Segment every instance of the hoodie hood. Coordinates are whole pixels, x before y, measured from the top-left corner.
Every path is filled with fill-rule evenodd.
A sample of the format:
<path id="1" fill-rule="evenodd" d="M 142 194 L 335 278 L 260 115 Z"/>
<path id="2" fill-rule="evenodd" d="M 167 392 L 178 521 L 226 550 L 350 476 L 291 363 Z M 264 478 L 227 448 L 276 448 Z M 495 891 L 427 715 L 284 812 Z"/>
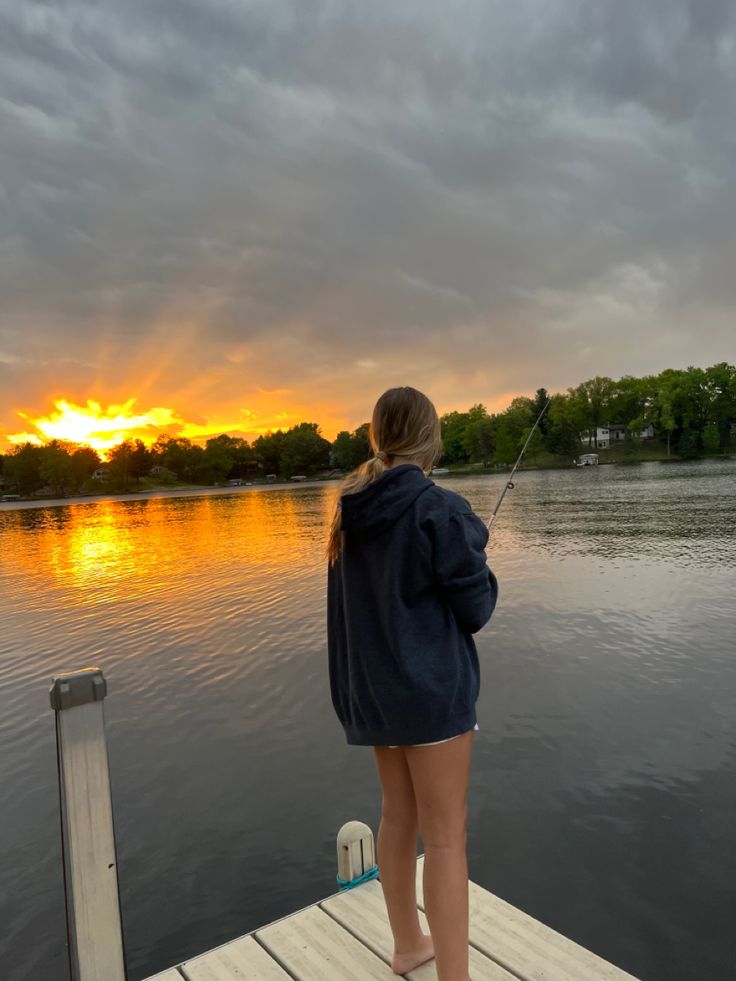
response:
<path id="1" fill-rule="evenodd" d="M 389 529 L 424 491 L 434 486 L 434 482 L 426 477 L 419 466 L 412 464 L 406 464 L 387 469 L 381 476 L 356 493 L 345 494 L 341 498 L 341 530 L 377 534 Z"/>

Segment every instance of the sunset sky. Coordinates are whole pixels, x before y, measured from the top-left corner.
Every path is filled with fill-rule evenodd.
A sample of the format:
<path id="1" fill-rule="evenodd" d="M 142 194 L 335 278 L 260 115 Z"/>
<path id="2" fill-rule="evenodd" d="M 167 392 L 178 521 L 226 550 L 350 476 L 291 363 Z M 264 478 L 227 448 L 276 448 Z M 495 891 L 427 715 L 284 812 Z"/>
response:
<path id="1" fill-rule="evenodd" d="M 492 410 L 541 386 L 557 392 L 596 374 L 636 375 L 736 358 L 736 6 L 732 0 L 403 0 L 99 0 L 14 0 L 0 8 L 0 450 L 21 433 L 50 439 L 62 400 L 102 419 L 137 416 L 135 432 L 152 440 L 162 429 L 201 438 L 224 431 L 247 436 L 304 420 L 320 422 L 327 437 L 365 421 L 378 394 L 394 384 L 412 384 L 428 392 L 441 412 L 483 402 Z"/>

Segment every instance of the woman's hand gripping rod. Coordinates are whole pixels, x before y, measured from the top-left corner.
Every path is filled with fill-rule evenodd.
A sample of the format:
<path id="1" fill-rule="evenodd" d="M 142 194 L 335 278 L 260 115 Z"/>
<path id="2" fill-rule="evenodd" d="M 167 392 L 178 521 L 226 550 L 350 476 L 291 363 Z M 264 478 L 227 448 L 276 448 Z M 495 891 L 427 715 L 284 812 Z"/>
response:
<path id="1" fill-rule="evenodd" d="M 517 460 L 505 484 L 502 492 L 487 524 L 489 532 L 492 525 L 496 518 L 497 513 L 508 490 L 513 489 L 513 478 L 520 464 L 531 439 L 551 401 L 550 398 L 543 407 L 530 431 Z"/>

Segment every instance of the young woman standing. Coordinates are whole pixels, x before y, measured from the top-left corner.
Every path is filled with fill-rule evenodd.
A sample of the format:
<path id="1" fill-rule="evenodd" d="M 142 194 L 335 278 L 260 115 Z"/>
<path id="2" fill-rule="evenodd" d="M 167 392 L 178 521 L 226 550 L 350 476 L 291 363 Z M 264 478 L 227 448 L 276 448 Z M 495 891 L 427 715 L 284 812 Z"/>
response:
<path id="1" fill-rule="evenodd" d="M 393 970 L 399 975 L 436 956 L 438 981 L 468 981 L 468 879 L 466 853 L 466 804 L 479 683 L 478 657 L 472 635 L 490 619 L 497 599 L 497 581 L 486 563 L 487 527 L 461 495 L 435 485 L 428 475 L 442 452 L 440 425 L 433 403 L 417 389 L 403 387 L 386 390 L 374 407 L 369 435 L 374 456 L 346 478 L 335 503 L 328 546 L 328 648 L 332 702 L 350 745 L 373 745 L 382 789 L 382 814 L 377 843 L 380 877 L 394 939 Z M 424 896 L 430 936 L 422 934 L 417 914 L 415 882 L 417 834 L 424 843 Z"/>

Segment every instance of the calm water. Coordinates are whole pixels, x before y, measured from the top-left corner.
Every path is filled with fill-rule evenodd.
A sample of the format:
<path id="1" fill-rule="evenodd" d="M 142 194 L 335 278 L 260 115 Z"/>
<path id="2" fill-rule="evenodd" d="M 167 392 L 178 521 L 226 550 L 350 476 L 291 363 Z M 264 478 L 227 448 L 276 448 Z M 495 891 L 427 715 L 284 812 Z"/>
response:
<path id="1" fill-rule="evenodd" d="M 109 684 L 106 712 L 128 962 L 134 981 L 323 897 L 335 889 L 335 835 L 343 821 L 359 818 L 377 828 L 380 804 L 371 749 L 347 746 L 330 704 L 326 673 L 324 536 L 332 486 L 241 490 L 233 494 L 0 511 L 0 706 L 0 975 L 7 981 L 65 978 L 64 931 L 53 720 L 46 693 L 53 673 L 93 664 L 103 667 Z M 469 808 L 469 860 L 472 879 L 646 981 L 725 981 L 736 976 L 733 924 L 736 874 L 736 462 L 524 473 L 506 500 L 488 554 L 502 589 L 497 613 L 478 637 L 482 681 Z M 485 515 L 496 500 L 502 476 L 448 481 Z"/>

